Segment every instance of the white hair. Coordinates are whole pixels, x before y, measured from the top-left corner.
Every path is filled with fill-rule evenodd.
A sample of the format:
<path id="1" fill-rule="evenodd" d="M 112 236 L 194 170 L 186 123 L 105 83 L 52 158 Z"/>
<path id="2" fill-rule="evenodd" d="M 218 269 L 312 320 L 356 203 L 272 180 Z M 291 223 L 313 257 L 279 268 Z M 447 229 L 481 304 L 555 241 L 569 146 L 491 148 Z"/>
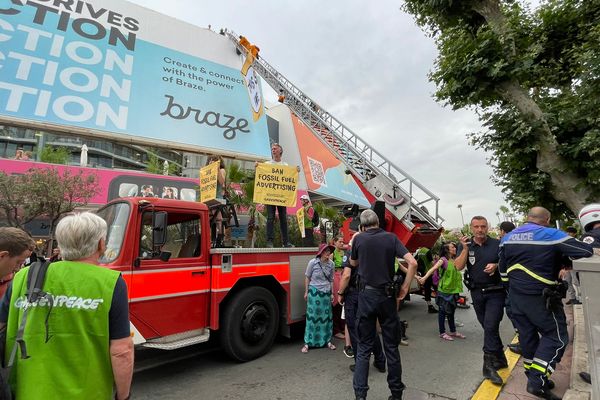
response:
<path id="1" fill-rule="evenodd" d="M 368 209 L 363 211 L 360 215 L 360 222 L 362 226 L 366 228 L 369 227 L 378 226 L 379 224 L 379 219 L 377 215 L 373 210 Z"/>
<path id="2" fill-rule="evenodd" d="M 94 254 L 98 249 L 98 245 L 101 239 L 105 239 L 107 232 L 107 224 L 102 218 L 95 214 L 88 212 L 83 212 L 70 215 L 64 218 L 58 223 L 55 234 L 61 254 L 62 260 L 67 260 L 74 261 L 86 258 Z"/>

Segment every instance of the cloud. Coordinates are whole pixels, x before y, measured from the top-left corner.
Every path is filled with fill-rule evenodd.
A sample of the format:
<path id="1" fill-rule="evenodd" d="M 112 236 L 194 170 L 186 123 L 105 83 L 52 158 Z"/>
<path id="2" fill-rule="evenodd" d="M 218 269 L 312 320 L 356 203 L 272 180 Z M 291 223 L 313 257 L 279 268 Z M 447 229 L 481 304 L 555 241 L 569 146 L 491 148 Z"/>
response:
<path id="1" fill-rule="evenodd" d="M 138 4 L 203 27 L 211 23 L 214 30 L 225 27 L 244 35 L 261 48 L 261 56 L 315 101 L 396 165 L 406 171 L 440 198 L 440 213 L 446 220 L 446 227 L 461 226 L 457 204 L 462 204 L 465 217 L 481 213 L 496 223 L 495 213 L 503 202 L 501 193 L 489 179 L 493 171 L 486 163 L 486 154 L 467 145 L 466 134 L 482 129 L 474 112 L 467 110 L 454 111 L 439 104 L 432 97 L 436 87 L 427 79 L 437 54 L 434 42 L 415 25 L 412 17 L 402 12 L 397 1 L 386 0 L 370 3 L 356 0 L 323 2 L 315 0 L 296 2 L 269 1 L 251 2 L 236 0 L 224 3 L 183 0 L 165 2 L 161 0 L 133 0 Z M 276 95 L 269 89 L 265 89 L 267 99 L 274 101 Z"/>

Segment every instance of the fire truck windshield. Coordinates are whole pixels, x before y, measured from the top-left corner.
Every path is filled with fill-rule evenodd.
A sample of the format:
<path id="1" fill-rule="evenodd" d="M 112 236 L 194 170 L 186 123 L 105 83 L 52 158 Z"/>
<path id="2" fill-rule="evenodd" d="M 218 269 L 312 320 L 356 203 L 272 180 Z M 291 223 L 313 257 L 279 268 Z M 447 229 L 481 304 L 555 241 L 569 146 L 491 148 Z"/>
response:
<path id="1" fill-rule="evenodd" d="M 108 227 L 106 241 L 106 251 L 99 261 L 102 263 L 109 263 L 113 261 L 119 256 L 123 243 L 130 211 L 130 205 L 127 203 L 115 203 L 102 208 L 96 213 L 107 222 Z"/>

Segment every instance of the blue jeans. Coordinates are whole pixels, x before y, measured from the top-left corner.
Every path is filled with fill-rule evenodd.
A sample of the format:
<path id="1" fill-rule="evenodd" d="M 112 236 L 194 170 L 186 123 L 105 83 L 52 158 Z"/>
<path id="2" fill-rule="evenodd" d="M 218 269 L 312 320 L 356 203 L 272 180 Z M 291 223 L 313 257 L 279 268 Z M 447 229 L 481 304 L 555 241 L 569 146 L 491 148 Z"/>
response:
<path id="1" fill-rule="evenodd" d="M 267 241 L 274 242 L 274 228 L 275 212 L 277 211 L 279 217 L 281 233 L 282 241 L 282 245 L 286 245 L 289 243 L 287 221 L 287 212 L 285 206 L 280 206 L 266 205 L 267 213 L 267 225 L 266 229 L 267 237 Z"/>
<path id="2" fill-rule="evenodd" d="M 378 319 L 382 330 L 383 346 L 387 361 L 388 367 L 387 382 L 393 397 L 401 397 L 405 387 L 401 378 L 402 372 L 400 356 L 398 349 L 400 339 L 399 334 L 399 322 L 396 307 L 396 300 L 392 297 L 387 297 L 383 290 L 372 290 L 366 289 L 359 292 L 358 298 L 357 329 L 359 342 L 353 384 L 356 397 L 366 397 L 368 389 L 369 358 L 374 347 L 374 343 L 377 338 L 376 331 L 376 323 Z"/>

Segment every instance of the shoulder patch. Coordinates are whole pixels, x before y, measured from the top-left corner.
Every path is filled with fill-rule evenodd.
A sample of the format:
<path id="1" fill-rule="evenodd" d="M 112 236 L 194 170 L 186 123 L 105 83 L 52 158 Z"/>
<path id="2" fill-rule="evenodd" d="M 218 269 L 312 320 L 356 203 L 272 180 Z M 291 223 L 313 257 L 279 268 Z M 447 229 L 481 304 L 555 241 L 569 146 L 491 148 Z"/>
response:
<path id="1" fill-rule="evenodd" d="M 585 243 L 590 244 L 594 243 L 595 239 L 591 236 L 587 236 L 582 239 L 582 241 Z"/>
<path id="2" fill-rule="evenodd" d="M 348 258 L 347 254 L 346 256 L 345 254 L 343 257 L 343 262 L 347 262 Z"/>

